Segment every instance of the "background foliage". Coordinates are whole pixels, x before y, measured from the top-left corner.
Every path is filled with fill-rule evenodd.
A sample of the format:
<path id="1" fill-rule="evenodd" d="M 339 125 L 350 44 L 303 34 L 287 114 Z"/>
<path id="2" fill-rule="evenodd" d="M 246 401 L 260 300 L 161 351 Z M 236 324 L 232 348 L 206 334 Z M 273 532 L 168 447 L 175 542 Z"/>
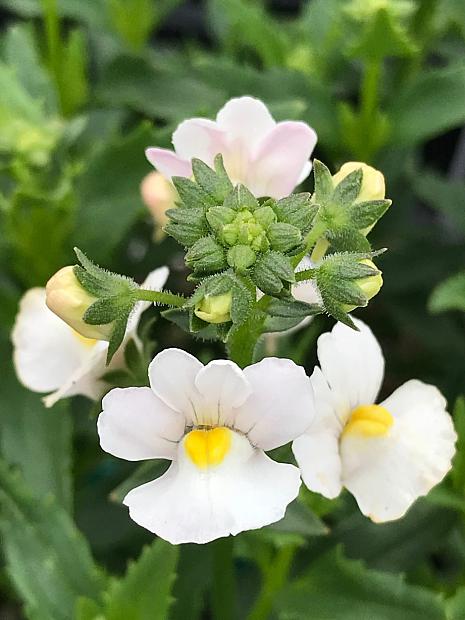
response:
<path id="1" fill-rule="evenodd" d="M 335 620 L 460 620 L 465 618 L 465 402 L 462 398 L 465 364 L 465 5 L 462 0 L 328 0 L 264 2 L 249 0 L 208 0 L 199 3 L 174 0 L 0 0 L 3 19 L 0 48 L 0 329 L 2 379 L 0 389 L 0 524 L 3 541 L 3 566 L 0 579 L 0 617 L 42 620 L 130 620 L 222 617 Z M 380 339 L 387 360 L 386 393 L 413 376 L 438 385 L 450 401 L 460 438 L 454 469 L 448 479 L 397 523 L 375 526 L 362 517 L 348 494 L 331 503 L 307 492 L 290 509 L 283 523 L 238 537 L 236 548 L 237 608 L 221 610 L 221 594 L 211 582 L 218 560 L 213 548 L 187 545 L 177 549 L 154 539 L 131 522 L 119 501 L 128 488 L 151 477 L 159 462 L 135 468 L 101 453 L 94 430 L 97 407 L 78 397 L 45 411 L 38 396 L 20 387 L 12 370 L 9 337 L 20 295 L 30 286 L 41 286 L 61 266 L 74 261 L 71 248 L 76 245 L 105 267 L 142 279 L 149 270 L 166 263 L 172 270 L 169 285 L 174 291 L 186 286 L 181 258 L 174 242 L 153 243 L 153 224 L 138 194 L 140 182 L 150 169 L 143 152 L 148 145 L 169 146 L 172 130 L 187 116 L 214 116 L 227 99 L 245 93 L 264 99 L 277 119 L 304 119 L 320 135 L 316 155 L 335 169 L 346 160 L 363 160 L 383 170 L 393 207 L 372 236 L 374 247 L 390 246 L 379 262 L 386 280 L 381 294 L 359 316 L 368 322 Z M 276 353 L 313 368 L 315 339 L 331 322 L 318 318 L 305 330 L 267 343 Z M 194 351 L 202 360 L 224 353 L 201 341 L 192 342 L 176 327 L 160 320 L 145 326 L 159 349 L 169 344 Z"/>

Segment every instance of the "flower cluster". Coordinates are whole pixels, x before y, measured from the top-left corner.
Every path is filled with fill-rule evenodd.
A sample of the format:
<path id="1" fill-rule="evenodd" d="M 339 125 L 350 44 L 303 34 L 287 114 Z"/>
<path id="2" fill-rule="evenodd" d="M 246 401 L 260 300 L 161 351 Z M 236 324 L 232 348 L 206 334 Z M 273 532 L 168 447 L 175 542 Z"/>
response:
<path id="1" fill-rule="evenodd" d="M 426 494 L 450 470 L 456 437 L 443 395 L 434 387 L 415 380 L 407 382 L 380 404 L 375 403 L 383 379 L 384 359 L 370 328 L 349 314 L 356 308 L 365 307 L 384 283 L 367 236 L 391 204 L 385 197 L 384 176 L 362 162 L 347 162 L 334 176 L 322 162 L 314 161 L 314 193 L 290 194 L 311 172 L 310 158 L 317 134 L 304 123 L 275 122 L 262 102 L 247 96 L 229 101 L 214 121 L 195 118 L 180 124 L 172 137 L 176 153 L 158 148 L 147 149 L 147 157 L 159 169 L 142 184 L 144 199 L 158 219 L 166 218 L 165 232 L 186 248 L 185 263 L 196 289 L 187 297 L 162 290 L 169 272 L 165 266 L 153 272 L 142 286 L 123 276 L 101 269 L 77 249 L 80 264 L 59 270 L 44 289 L 28 290 L 21 303 L 13 334 L 17 375 L 26 386 L 38 392 L 54 392 L 44 400 L 49 407 L 62 397 L 80 394 L 99 400 L 107 387 L 108 373 L 128 361 L 121 353 L 131 340 L 136 350 L 142 346 L 136 329 L 142 312 L 153 303 L 172 307 L 161 315 L 192 334 L 225 341 L 231 359 L 202 363 L 179 348 L 160 351 L 148 366 L 148 379 L 114 388 L 104 396 L 97 427 L 102 449 L 129 461 L 164 459 L 172 462 L 164 475 L 130 491 L 124 500 L 134 521 L 172 543 L 205 542 L 270 524 L 282 518 L 289 503 L 297 497 L 302 480 L 309 489 L 334 499 L 345 486 L 354 496 L 362 512 L 377 523 L 401 517 L 418 497 Z M 319 364 L 310 377 L 291 360 L 269 357 L 257 362 L 257 343 L 264 333 L 286 331 L 323 311 L 337 319 L 335 328 L 318 339 Z M 292 450 L 283 451 L 278 463 L 265 453 L 292 443 Z"/>

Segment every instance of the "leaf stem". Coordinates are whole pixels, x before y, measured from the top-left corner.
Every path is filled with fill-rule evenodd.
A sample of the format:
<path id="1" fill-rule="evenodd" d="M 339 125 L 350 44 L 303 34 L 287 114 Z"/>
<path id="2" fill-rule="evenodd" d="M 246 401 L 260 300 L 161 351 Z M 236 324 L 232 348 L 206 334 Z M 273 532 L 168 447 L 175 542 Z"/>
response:
<path id="1" fill-rule="evenodd" d="M 284 585 L 287 579 L 291 565 L 296 549 L 296 545 L 286 545 L 278 550 L 273 560 L 263 572 L 263 579 L 261 591 L 251 611 L 247 617 L 247 620 L 267 620 L 270 616 L 273 606 L 275 596 Z"/>
<path id="2" fill-rule="evenodd" d="M 184 306 L 186 299 L 184 296 L 175 294 L 169 292 L 163 291 L 156 291 L 145 289 L 137 289 L 134 293 L 137 300 L 142 301 L 147 301 L 152 302 L 163 305 L 167 305 L 171 306 L 180 307 Z"/>
<path id="3" fill-rule="evenodd" d="M 235 616 L 235 606 L 236 594 L 233 551 L 234 545 L 234 538 L 230 536 L 228 537 L 219 539 L 211 543 L 212 556 L 212 566 L 213 572 L 212 577 L 211 600 L 211 611 L 213 620 L 234 620 Z"/>

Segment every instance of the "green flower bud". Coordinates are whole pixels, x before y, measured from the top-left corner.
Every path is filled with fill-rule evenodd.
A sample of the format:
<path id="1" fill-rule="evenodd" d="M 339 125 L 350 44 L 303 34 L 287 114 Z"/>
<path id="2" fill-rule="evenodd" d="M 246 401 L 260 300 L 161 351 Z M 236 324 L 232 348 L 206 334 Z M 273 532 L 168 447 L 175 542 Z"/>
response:
<path id="1" fill-rule="evenodd" d="M 219 295 L 212 296 L 207 294 L 200 302 L 195 305 L 194 312 L 197 317 L 206 322 L 216 324 L 224 323 L 231 321 L 231 316 L 232 294 L 230 290 L 229 292 Z"/>
<path id="2" fill-rule="evenodd" d="M 286 252 L 295 248 L 302 242 L 302 236 L 300 230 L 291 224 L 281 223 L 274 223 L 269 227 L 267 235 L 272 248 L 277 251 Z"/>
<path id="3" fill-rule="evenodd" d="M 235 269 L 240 272 L 244 271 L 250 267 L 255 263 L 256 259 L 256 255 L 250 246 L 246 245 L 236 245 L 228 250 L 227 257 L 228 264 Z"/>
<path id="4" fill-rule="evenodd" d="M 190 248 L 186 254 L 185 259 L 186 264 L 195 271 L 199 272 L 210 273 L 221 270 L 226 267 L 226 262 L 225 253 L 223 247 L 211 237 L 205 237 L 200 239 Z"/>
<path id="5" fill-rule="evenodd" d="M 254 218 L 263 228 L 267 229 L 273 223 L 277 222 L 277 216 L 273 209 L 269 206 L 264 206 L 259 208 L 254 211 Z"/>
<path id="6" fill-rule="evenodd" d="M 236 213 L 231 209 L 226 207 L 220 206 L 216 206 L 209 209 L 206 214 L 206 218 L 211 228 L 216 232 L 221 234 L 223 227 L 231 223 L 235 219 Z"/>

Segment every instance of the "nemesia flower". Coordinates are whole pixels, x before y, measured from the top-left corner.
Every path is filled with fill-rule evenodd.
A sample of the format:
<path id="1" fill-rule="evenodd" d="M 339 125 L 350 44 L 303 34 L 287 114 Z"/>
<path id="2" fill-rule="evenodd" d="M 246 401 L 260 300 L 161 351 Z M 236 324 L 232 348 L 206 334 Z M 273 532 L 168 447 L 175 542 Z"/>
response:
<path id="1" fill-rule="evenodd" d="M 108 341 L 89 338 L 82 336 L 50 310 L 45 303 L 46 296 L 44 288 L 33 288 L 26 292 L 21 300 L 12 335 L 15 369 L 20 382 L 30 390 L 43 393 L 53 392 L 43 399 L 46 406 L 51 407 L 60 399 L 80 394 L 97 401 L 105 390 L 105 384 L 100 378 L 106 371 L 123 366 L 122 354 L 116 354 L 110 365 L 106 368 Z M 137 339 L 136 333 L 141 314 L 150 306 L 150 302 L 138 302 L 129 320 L 125 339 L 133 338 Z M 142 286 L 156 291 L 162 288 L 168 276 L 168 267 L 162 267 L 150 273 Z"/>
<path id="2" fill-rule="evenodd" d="M 98 420 L 98 430 L 102 448 L 117 457 L 132 461 L 161 458 L 171 460 L 172 464 L 164 475 L 129 492 L 123 500 L 133 521 L 174 544 L 189 542 L 205 543 L 218 538 L 261 527 L 279 520 L 284 516 L 287 505 L 297 496 L 300 485 L 299 471 L 294 465 L 273 462 L 265 453 L 296 438 L 308 427 L 312 419 L 313 397 L 311 384 L 303 369 L 287 359 L 267 358 L 242 370 L 231 361 L 215 360 L 204 366 L 194 357 L 179 349 L 167 349 L 157 355 L 149 367 L 150 386 L 111 390 L 103 399 L 103 410 Z"/>
<path id="3" fill-rule="evenodd" d="M 279 199 L 290 194 L 311 172 L 311 164 L 309 160 L 317 140 L 316 132 L 304 122 L 287 121 L 276 123 L 264 103 L 260 100 L 247 96 L 229 100 L 218 113 L 215 121 L 202 118 L 194 118 L 183 121 L 174 132 L 172 139 L 175 152 L 159 148 L 149 148 L 146 152 L 148 160 L 166 177 L 179 176 L 188 177 L 192 175 L 191 159 L 195 157 L 212 166 L 216 155 L 222 153 L 225 168 L 233 183 L 242 183 L 257 197 L 267 196 Z"/>
<path id="4" fill-rule="evenodd" d="M 321 368 L 316 367 L 311 378 L 315 399 L 316 416 L 304 435 L 293 442 L 293 451 L 301 470 L 303 480 L 308 488 L 330 498 L 338 496 L 343 486 L 354 495 L 362 513 L 375 522 L 388 521 L 402 517 L 416 499 L 428 493 L 431 488 L 441 481 L 451 467 L 456 437 L 451 418 L 446 410 L 446 401 L 437 388 L 417 380 L 407 381 L 379 405 L 375 403 L 384 373 L 384 360 L 379 344 L 369 328 L 359 320 L 354 319 L 358 332 L 340 323 L 318 339 L 318 356 Z"/>
<path id="5" fill-rule="evenodd" d="M 149 210 L 157 227 L 155 235 L 156 240 L 162 239 L 164 235 L 163 230 L 163 226 L 169 221 L 166 215 L 166 211 L 176 206 L 177 193 L 172 183 L 163 176 L 160 172 L 152 171 L 143 178 L 140 188 L 142 200 Z"/>

